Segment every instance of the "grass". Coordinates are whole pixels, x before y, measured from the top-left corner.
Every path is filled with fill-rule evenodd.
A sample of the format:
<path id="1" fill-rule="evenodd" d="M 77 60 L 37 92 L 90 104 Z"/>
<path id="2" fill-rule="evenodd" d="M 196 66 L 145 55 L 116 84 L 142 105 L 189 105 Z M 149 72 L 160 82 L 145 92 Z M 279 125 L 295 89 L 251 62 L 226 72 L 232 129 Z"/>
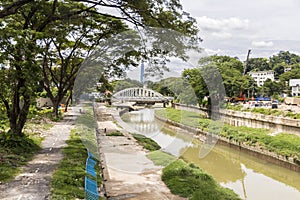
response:
<path id="1" fill-rule="evenodd" d="M 56 200 L 60 200 L 65 199 L 69 200 L 76 199 L 85 199 L 84 183 L 84 179 L 86 174 L 85 169 L 85 164 L 87 157 L 87 152 L 85 147 L 80 138 L 80 135 L 78 134 L 76 129 L 72 129 L 70 139 L 66 142 L 67 146 L 63 150 L 64 157 L 57 169 L 53 175 L 51 181 L 51 199 Z M 97 180 L 99 181 L 101 180 L 99 174 L 99 168 L 96 169 L 98 176 Z M 100 186 L 101 182 L 98 183 Z"/>
<path id="2" fill-rule="evenodd" d="M 176 157 L 173 156 L 169 154 L 159 150 L 155 151 L 153 151 L 147 154 L 147 158 L 148 158 L 153 161 L 154 164 L 160 166 L 166 166 L 170 164 L 171 163 L 176 160 Z"/>
<path id="3" fill-rule="evenodd" d="M 21 137 L 13 136 L 8 133 L 1 133 L 0 136 L 0 180 L 5 182 L 10 180 L 17 175 L 20 171 L 20 167 L 26 164 L 30 160 L 31 160 L 34 154 L 40 150 L 40 146 L 42 139 L 36 135 L 31 135 L 27 134 Z"/>
<path id="4" fill-rule="evenodd" d="M 223 125 L 222 129 L 219 129 L 218 123 L 209 119 L 202 118 L 198 113 L 194 112 L 172 109 L 173 108 L 168 108 L 164 110 L 157 110 L 156 113 L 159 116 L 167 116 L 167 118 L 173 121 L 201 129 L 205 131 L 209 131 L 227 138 L 234 141 L 246 144 L 252 146 L 259 146 L 263 148 L 276 153 L 280 155 L 286 156 L 290 156 L 300 160 L 300 137 L 295 135 L 291 134 L 282 133 L 275 136 L 270 136 L 270 131 L 267 129 L 257 128 L 253 128 L 241 126 L 237 127 L 226 124 Z M 185 120 L 181 120 L 181 116 L 183 116 Z"/>
<path id="5" fill-rule="evenodd" d="M 93 111 L 91 106 L 86 106 L 84 107 L 85 113 L 77 117 L 76 126 L 77 130 L 80 134 L 81 139 L 86 147 L 90 150 L 89 151 L 95 154 L 96 154 L 97 151 L 98 153 L 97 140 L 95 128 L 94 117 Z"/>
<path id="6" fill-rule="evenodd" d="M 118 131 L 114 131 L 116 132 L 106 133 L 106 136 L 124 136 L 123 133 L 122 133 Z"/>
<path id="7" fill-rule="evenodd" d="M 278 116 L 287 117 L 293 119 L 300 119 L 300 113 L 296 113 L 291 111 L 285 111 L 276 109 L 264 108 L 254 108 L 250 109 L 250 108 L 245 109 L 242 105 L 237 105 L 233 106 L 229 104 L 228 104 L 226 108 L 230 110 L 241 111 L 251 112 L 256 113 L 267 115 Z"/>
<path id="8" fill-rule="evenodd" d="M 229 189 L 221 187 L 212 177 L 193 164 L 188 164 L 180 159 L 173 162 L 167 166 L 163 170 L 162 179 L 165 183 L 170 189 L 172 193 L 184 197 L 188 198 L 191 200 L 197 200 L 201 199 L 210 200 L 240 200 L 239 196 Z"/>
<path id="9" fill-rule="evenodd" d="M 143 146 L 143 148 L 148 150 L 151 151 L 155 151 L 160 149 L 161 147 L 153 140 L 142 135 L 138 134 L 132 134 L 133 136 L 137 141 L 139 145 Z"/>

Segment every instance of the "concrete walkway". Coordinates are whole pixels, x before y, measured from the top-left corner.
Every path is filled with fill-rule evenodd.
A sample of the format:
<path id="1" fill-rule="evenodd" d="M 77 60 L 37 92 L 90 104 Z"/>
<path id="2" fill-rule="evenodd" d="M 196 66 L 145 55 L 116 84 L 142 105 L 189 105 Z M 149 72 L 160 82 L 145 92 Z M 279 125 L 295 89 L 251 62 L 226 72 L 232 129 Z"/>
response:
<path id="1" fill-rule="evenodd" d="M 22 169 L 22 173 L 17 176 L 13 181 L 0 185 L 0 200 L 39 200 L 50 199 L 50 183 L 51 177 L 57 166 L 60 162 L 63 157 L 62 148 L 66 145 L 65 141 L 69 138 L 70 131 L 76 117 L 75 117 L 71 110 L 65 114 L 64 120 L 55 124 L 50 130 L 44 133 L 45 138 L 42 143 L 42 150 L 28 163 Z"/>
<path id="2" fill-rule="evenodd" d="M 102 163 L 104 178 L 105 179 L 104 184 L 108 199 L 150 200 L 156 199 L 163 200 L 176 200 L 185 199 L 174 195 L 173 195 L 161 179 L 162 167 L 153 165 L 153 162 L 146 157 L 147 152 L 142 148 L 128 132 L 117 125 L 112 117 L 116 112 L 103 106 L 99 106 L 97 109 L 98 116 L 98 125 L 99 131 L 98 138 L 100 150 L 99 150 Z M 118 131 L 123 132 L 124 136 L 106 136 L 107 133 Z M 104 129 L 106 129 L 106 133 L 105 133 Z"/>

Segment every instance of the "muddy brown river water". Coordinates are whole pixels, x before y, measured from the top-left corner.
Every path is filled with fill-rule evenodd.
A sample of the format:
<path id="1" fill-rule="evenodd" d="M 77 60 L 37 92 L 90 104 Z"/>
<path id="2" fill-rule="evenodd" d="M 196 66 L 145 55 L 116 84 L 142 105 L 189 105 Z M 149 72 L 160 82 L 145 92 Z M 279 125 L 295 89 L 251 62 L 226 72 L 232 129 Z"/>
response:
<path id="1" fill-rule="evenodd" d="M 200 140 L 196 139 L 188 133 L 180 129 L 172 127 L 154 119 L 154 109 L 142 109 L 144 110 L 130 112 L 122 116 L 122 119 L 133 129 L 137 132 L 151 138 L 161 146 L 163 151 L 167 152 L 177 157 L 180 157 L 189 162 L 192 162 L 211 175 L 223 186 L 234 190 L 242 199 L 249 200 L 300 200 L 300 174 L 295 172 L 249 155 L 222 145 L 216 145 L 204 158 L 200 158 L 199 154 L 201 150 L 202 144 Z"/>

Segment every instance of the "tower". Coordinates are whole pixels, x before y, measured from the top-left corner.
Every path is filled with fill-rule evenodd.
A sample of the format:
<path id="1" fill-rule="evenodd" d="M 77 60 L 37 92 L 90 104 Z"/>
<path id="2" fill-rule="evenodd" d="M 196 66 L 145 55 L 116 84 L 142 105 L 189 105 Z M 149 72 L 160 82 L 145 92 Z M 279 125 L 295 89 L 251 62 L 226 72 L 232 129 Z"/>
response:
<path id="1" fill-rule="evenodd" d="M 141 70 L 140 77 L 140 81 L 143 85 L 144 83 L 144 62 L 142 62 L 141 65 Z"/>

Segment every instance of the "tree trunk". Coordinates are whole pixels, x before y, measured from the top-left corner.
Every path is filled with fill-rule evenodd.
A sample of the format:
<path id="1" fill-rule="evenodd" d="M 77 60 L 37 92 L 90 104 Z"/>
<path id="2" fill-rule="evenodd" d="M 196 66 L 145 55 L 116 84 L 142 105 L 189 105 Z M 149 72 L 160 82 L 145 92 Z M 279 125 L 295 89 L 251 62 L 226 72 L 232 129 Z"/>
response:
<path id="1" fill-rule="evenodd" d="M 72 91 L 71 91 L 69 96 L 68 97 L 66 101 L 65 108 L 65 112 L 69 111 L 68 110 L 68 107 L 70 100 L 72 104 Z"/>
<path id="2" fill-rule="evenodd" d="M 8 111 L 9 117 L 10 127 L 10 131 L 13 135 L 20 136 L 20 137 L 24 135 L 23 132 L 22 132 L 26 122 L 28 113 L 29 113 L 30 104 L 30 100 L 26 100 L 25 102 L 24 100 L 24 104 L 21 109 L 20 106 L 20 104 L 16 102 L 14 102 L 10 111 Z"/>
<path id="3" fill-rule="evenodd" d="M 60 117 L 59 116 L 59 108 L 58 110 L 59 105 L 59 101 L 55 98 L 56 99 L 51 99 L 53 104 L 53 112 L 56 118 Z"/>

